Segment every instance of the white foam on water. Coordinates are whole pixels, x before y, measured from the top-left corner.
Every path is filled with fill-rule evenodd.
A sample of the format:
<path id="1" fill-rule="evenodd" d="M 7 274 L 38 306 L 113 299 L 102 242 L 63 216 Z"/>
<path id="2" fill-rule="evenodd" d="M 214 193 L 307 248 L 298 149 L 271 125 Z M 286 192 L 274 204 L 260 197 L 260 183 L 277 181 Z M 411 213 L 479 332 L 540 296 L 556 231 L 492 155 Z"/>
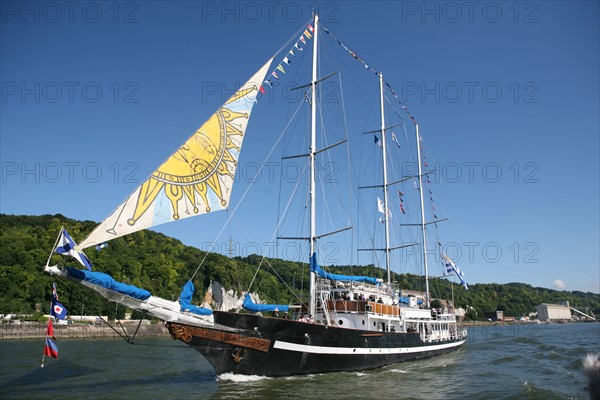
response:
<path id="1" fill-rule="evenodd" d="M 400 373 L 405 374 L 405 373 L 409 373 L 409 371 L 408 370 L 392 369 L 388 372 Z"/>
<path id="2" fill-rule="evenodd" d="M 270 377 L 254 375 L 245 375 L 230 373 L 225 373 L 218 376 L 217 377 L 218 380 L 226 380 L 235 382 L 239 383 L 250 382 L 254 382 L 263 380 L 272 379 Z"/>

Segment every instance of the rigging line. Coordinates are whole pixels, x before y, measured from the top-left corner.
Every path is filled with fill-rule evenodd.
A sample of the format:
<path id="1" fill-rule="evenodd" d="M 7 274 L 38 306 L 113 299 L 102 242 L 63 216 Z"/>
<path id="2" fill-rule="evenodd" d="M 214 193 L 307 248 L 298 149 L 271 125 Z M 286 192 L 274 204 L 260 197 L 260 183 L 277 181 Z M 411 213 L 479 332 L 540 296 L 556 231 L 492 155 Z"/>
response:
<path id="1" fill-rule="evenodd" d="M 231 247 L 233 243 L 232 242 L 231 229 L 231 225 L 229 224 L 228 223 L 229 242 L 228 255 L 231 259 L 233 254 Z M 240 292 L 241 290 L 241 284 L 240 275 L 237 263 L 234 263 L 235 272 L 237 279 L 237 288 Z M 226 211 L 229 212 L 229 210 Z"/>
<path id="2" fill-rule="evenodd" d="M 283 279 L 276 270 L 267 259 L 266 261 L 270 268 L 277 276 L 280 280 L 288 289 L 296 299 L 298 299 L 301 303 L 302 304 L 306 306 L 306 305 L 302 300 L 287 283 Z"/>
<path id="3" fill-rule="evenodd" d="M 336 197 L 337 202 L 341 209 L 344 213 L 347 219 L 346 224 L 352 226 L 352 220 L 350 212 L 343 205 L 337 186 L 337 180 L 333 179 L 334 192 Z M 343 109 L 342 117 L 344 124 L 344 139 L 348 141 L 348 136 L 347 131 L 345 128 L 346 123 L 345 118 L 345 109 Z M 349 195 L 350 200 L 351 198 L 351 192 L 350 185 L 352 182 L 348 174 L 349 179 L 348 181 Z M 330 153 L 328 151 L 328 156 L 330 165 L 333 166 L 335 165 L 332 160 Z M 341 98 L 342 106 L 344 103 L 343 92 L 341 92 Z M 339 80 L 340 88 L 342 87 L 341 82 L 341 76 L 337 79 Z M 350 158 L 348 156 L 347 161 L 348 166 Z M 349 148 L 348 144 L 346 144 L 346 148 Z M 335 172 L 332 168 L 331 172 L 333 173 Z"/>
<path id="4" fill-rule="evenodd" d="M 348 186 L 348 197 L 350 204 L 350 210 L 354 209 L 353 208 L 353 202 L 352 204 L 353 196 L 352 185 L 354 182 L 352 178 L 352 172 L 350 160 L 351 160 L 350 151 L 350 146 L 346 145 L 346 159 L 348 179 L 349 183 Z M 346 110 L 344 98 L 343 84 L 340 73 L 338 78 L 340 87 L 340 91 L 342 112 L 344 126 L 345 138 L 347 140 L 349 140 Z M 351 239 L 350 260 L 350 265 L 353 265 L 354 251 L 354 241 L 355 240 Z M 351 211 L 348 215 L 350 226 L 353 226 L 354 222 L 352 218 L 352 214 Z M 351 236 L 354 237 L 354 232 Z"/>
<path id="5" fill-rule="evenodd" d="M 211 245 L 209 249 L 205 254 L 203 258 L 192 276 L 189 280 L 193 280 L 196 275 L 211 251 L 215 246 L 215 242 L 218 241 L 221 235 L 234 214 L 242 203 L 249 191 L 258 180 L 257 177 L 261 174 L 263 169 L 266 162 L 270 158 L 272 154 L 284 135 L 291 122 L 291 119 L 286 125 L 271 149 L 264 160 L 261 164 L 260 167 L 254 177 L 254 178 L 248 186 L 240 199 L 237 203 L 231 214 L 219 232 L 215 240 Z M 300 107 L 300 105 L 292 117 L 293 118 L 296 114 Z"/>
<path id="6" fill-rule="evenodd" d="M 346 50 L 355 59 L 364 65 L 366 69 L 370 70 L 372 72 L 376 75 L 380 74 L 373 68 L 373 67 L 369 65 L 360 57 L 348 47 L 333 34 L 323 25 L 323 30 L 334 40 L 338 42 L 338 44 Z M 411 119 L 416 126 L 417 123 L 411 112 L 409 110 L 400 100 L 396 93 L 388 82 L 386 82 L 386 85 L 389 89 L 405 112 Z"/>
<path id="7" fill-rule="evenodd" d="M 335 173 L 334 169 L 325 168 L 325 165 L 321 165 L 322 169 L 325 174 L 320 181 L 321 190 L 323 194 L 322 199 L 327 215 L 331 229 L 335 229 L 333 218 L 333 214 L 331 210 L 327 195 L 325 196 L 326 191 L 325 188 L 326 181 L 328 173 L 327 171 L 331 170 L 331 174 Z M 333 192 L 335 195 L 338 204 L 341 210 L 345 213 L 347 218 L 346 222 L 347 222 L 349 215 L 342 203 L 339 193 L 337 189 L 337 181 L 335 178 L 330 181 L 333 186 Z M 326 134 L 324 132 L 325 123 L 324 122 L 322 105 L 320 111 L 321 126 L 323 131 L 322 138 L 326 147 L 328 143 Z M 333 166 L 335 165 L 332 160 L 330 151 L 326 153 L 329 160 L 329 165 Z M 336 221 L 342 223 L 346 223 L 337 219 L 336 217 Z M 322 100 L 319 104 L 323 104 Z"/>
<path id="8" fill-rule="evenodd" d="M 363 132 L 367 130 L 367 126 L 369 123 L 369 119 L 373 114 L 373 108 L 376 101 L 376 93 L 374 93 L 371 103 L 362 131 Z M 374 156 L 375 158 L 375 147 L 371 146 L 372 151 L 365 163 L 369 163 L 372 159 L 375 164 Z M 359 175 L 358 183 L 362 183 L 365 176 L 369 170 L 366 167 L 362 175 L 360 173 Z M 363 136 L 363 140 L 367 139 L 372 139 L 372 135 L 360 135 Z M 370 141 L 373 143 L 373 140 Z"/>
<path id="9" fill-rule="evenodd" d="M 294 197 L 297 190 L 301 181 L 299 179 L 293 192 L 284 210 L 284 212 L 270 240 L 272 242 L 277 232 L 283 221 L 284 217 L 288 210 Z M 265 255 L 263 254 L 262 258 L 253 277 L 253 278 L 248 287 L 247 292 L 249 292 L 253 284 L 262 265 L 265 260 Z M 307 164 L 306 162 L 303 171 L 304 174 Z"/>

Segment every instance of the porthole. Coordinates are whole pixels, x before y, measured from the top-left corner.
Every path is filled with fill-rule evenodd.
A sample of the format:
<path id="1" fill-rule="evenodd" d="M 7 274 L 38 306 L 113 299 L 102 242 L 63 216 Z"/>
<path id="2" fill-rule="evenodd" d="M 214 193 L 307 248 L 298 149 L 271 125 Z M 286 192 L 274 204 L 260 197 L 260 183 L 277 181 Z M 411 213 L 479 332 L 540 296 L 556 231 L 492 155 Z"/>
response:
<path id="1" fill-rule="evenodd" d="M 340 319 L 338 322 L 338 323 L 340 326 L 343 325 L 343 321 Z"/>

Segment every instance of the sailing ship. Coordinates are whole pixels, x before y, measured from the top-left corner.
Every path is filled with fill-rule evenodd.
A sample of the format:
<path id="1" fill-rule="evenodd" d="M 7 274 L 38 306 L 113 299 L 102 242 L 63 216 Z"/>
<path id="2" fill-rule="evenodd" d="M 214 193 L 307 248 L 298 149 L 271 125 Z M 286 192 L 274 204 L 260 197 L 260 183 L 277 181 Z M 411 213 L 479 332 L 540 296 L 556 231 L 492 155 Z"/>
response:
<path id="1" fill-rule="evenodd" d="M 304 102 L 310 109 L 310 141 L 308 152 L 298 156 L 306 159 L 309 171 L 309 235 L 304 238 L 309 244 L 310 294 L 309 301 L 298 306 L 256 304 L 248 294 L 243 303 L 246 312 L 223 310 L 208 310 L 191 304 L 194 288 L 190 278 L 178 301 L 170 301 L 154 296 L 144 290 L 120 283 L 104 273 L 45 265 L 46 272 L 72 279 L 96 291 L 108 299 L 164 320 L 172 337 L 185 343 L 202 354 L 213 366 L 217 374 L 228 373 L 271 376 L 282 376 L 372 369 L 404 361 L 430 357 L 458 349 L 466 341 L 466 331 L 459 326 L 451 305 L 445 310 L 432 310 L 428 274 L 423 190 L 419 190 L 421 247 L 425 278 L 425 292 L 403 293 L 391 281 L 391 271 L 390 220 L 388 189 L 399 182 L 388 182 L 386 136 L 391 127 L 385 125 L 384 90 L 392 88 L 383 80 L 383 74 L 370 67 L 320 23 L 318 13 L 300 29 L 292 48 L 277 68 L 272 68 L 274 55 L 180 147 L 77 246 L 64 232 L 55 244 L 67 254 L 80 255 L 85 247 L 99 246 L 112 239 L 160 224 L 228 208 L 238 160 L 252 110 L 259 96 L 288 65 L 294 52 L 308 50 L 312 40 L 312 77 L 309 84 L 298 87 L 306 89 Z M 344 275 L 327 272 L 319 263 L 317 240 L 348 228 L 317 236 L 316 155 L 341 143 L 317 149 L 317 106 L 319 85 L 332 75 L 318 77 L 318 44 L 323 31 L 378 77 L 380 101 L 380 128 L 375 131 L 380 135 L 383 167 L 382 184 L 373 186 L 384 195 L 379 205 L 385 234 L 385 247 L 370 249 L 384 252 L 387 281 L 367 276 Z M 422 171 L 419 129 L 412 115 L 402 106 L 415 126 L 419 168 L 417 174 L 401 180 L 413 179 L 422 188 L 427 172 Z M 296 311 L 295 318 L 282 318 L 262 313 Z M 451 259 L 445 258 L 446 265 L 459 273 Z"/>

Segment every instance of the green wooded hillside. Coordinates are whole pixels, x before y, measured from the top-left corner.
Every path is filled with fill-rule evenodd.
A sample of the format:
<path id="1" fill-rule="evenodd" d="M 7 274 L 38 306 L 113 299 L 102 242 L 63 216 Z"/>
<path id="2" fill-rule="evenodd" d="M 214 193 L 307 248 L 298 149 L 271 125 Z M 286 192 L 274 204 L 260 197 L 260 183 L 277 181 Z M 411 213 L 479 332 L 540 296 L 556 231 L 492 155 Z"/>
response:
<path id="1" fill-rule="evenodd" d="M 61 226 L 65 227 L 75 240 L 81 240 L 95 227 L 96 222 L 71 220 L 61 215 L 19 216 L 0 214 L 0 314 L 13 313 L 28 314 L 37 310 L 47 314 L 51 292 L 51 282 L 56 281 L 61 302 L 70 309 L 71 314 L 79 314 L 83 308 L 85 314 L 95 315 L 122 316 L 125 310 L 107 301 L 90 290 L 72 282 L 51 277 L 42 271 Z M 116 279 L 148 290 L 155 295 L 172 300 L 178 299 L 181 287 L 190 278 L 206 254 L 201 250 L 183 245 L 180 241 L 152 231 L 142 231 L 110 242 L 108 247 L 100 251 L 90 249 L 87 253 L 96 270 L 108 273 Z M 557 303 L 566 299 L 575 307 L 590 307 L 596 314 L 600 314 L 600 295 L 591 293 L 558 291 L 517 283 L 504 284 L 473 284 L 467 292 L 460 285 L 454 285 L 455 305 L 475 307 L 479 316 L 486 310 L 504 310 L 506 315 L 515 316 L 526 315 L 541 303 Z M 308 264 L 268 258 L 263 264 L 251 289 L 269 302 L 288 303 L 306 299 L 308 283 Z M 208 254 L 194 281 L 197 291 L 193 300 L 200 304 L 211 280 L 218 280 L 225 288 L 246 291 L 262 258 L 256 255 L 231 259 L 218 254 Z M 368 275 L 384 278 L 386 272 L 373 266 L 359 267 L 330 267 L 331 272 L 338 273 Z M 394 274 L 393 279 L 404 289 L 423 290 L 424 284 L 421 277 L 409 274 Z M 450 298 L 450 283 L 445 280 L 432 280 L 430 284 L 433 297 Z M 81 268 L 80 264 L 70 258 L 55 254 L 51 260 L 51 265 L 59 263 Z"/>

